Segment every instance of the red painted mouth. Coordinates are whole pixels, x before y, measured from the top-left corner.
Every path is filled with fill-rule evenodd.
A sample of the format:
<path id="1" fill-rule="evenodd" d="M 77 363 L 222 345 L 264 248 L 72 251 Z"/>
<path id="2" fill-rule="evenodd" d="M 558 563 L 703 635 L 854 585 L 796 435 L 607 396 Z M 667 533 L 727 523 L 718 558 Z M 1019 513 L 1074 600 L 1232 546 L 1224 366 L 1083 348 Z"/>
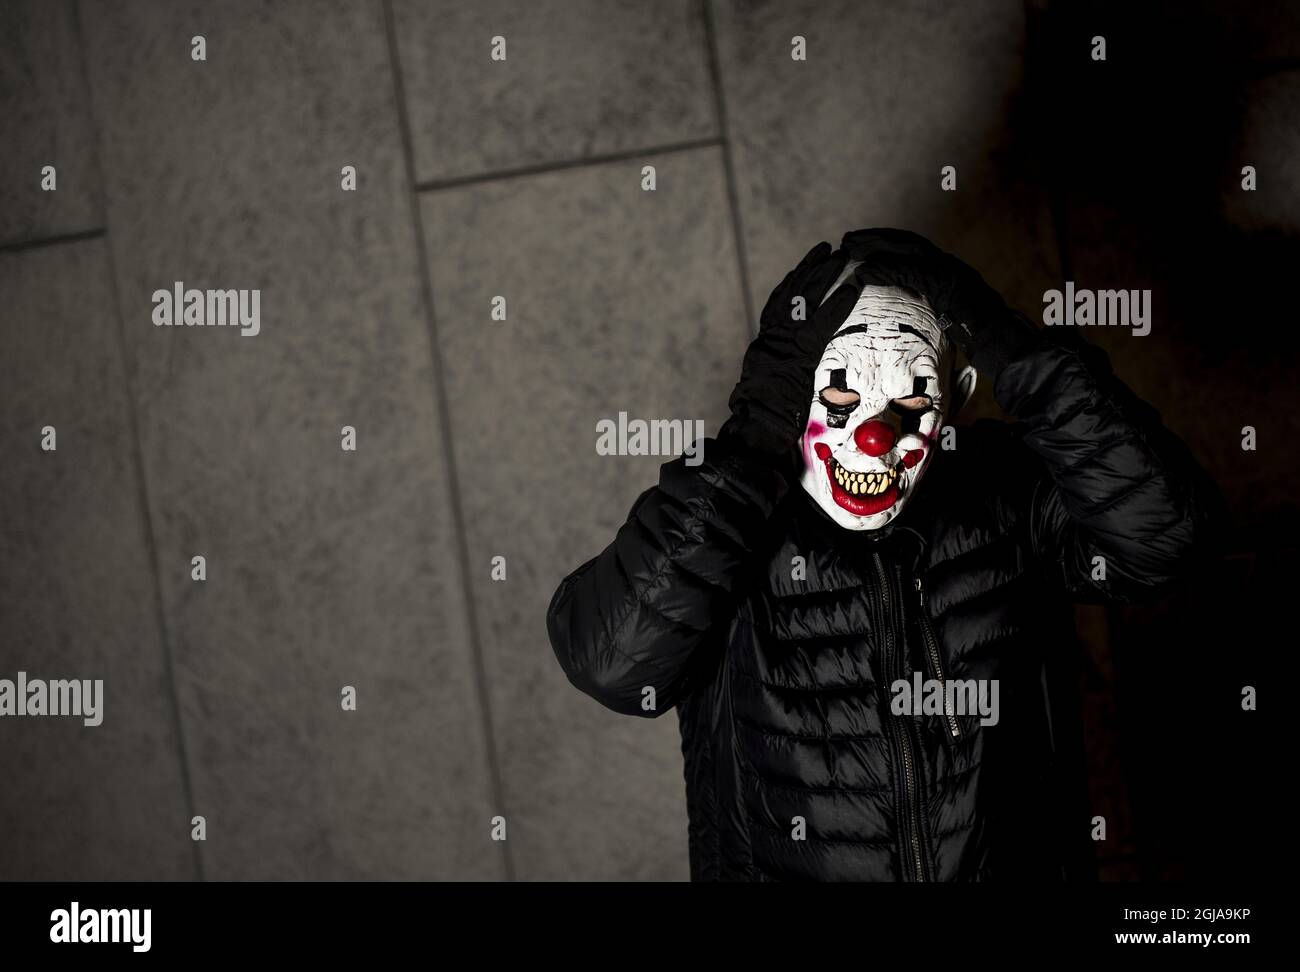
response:
<path id="1" fill-rule="evenodd" d="M 893 468 L 883 473 L 858 474 L 843 468 L 833 458 L 830 448 L 823 443 L 817 443 L 815 450 L 818 458 L 823 462 L 833 499 L 842 508 L 856 516 L 870 516 L 887 510 L 897 502 L 901 494 L 899 483 L 904 470 L 912 468 L 925 456 L 923 450 L 909 450 Z M 883 477 L 888 477 L 888 485 L 879 492 L 872 491 L 879 488 Z M 857 479 L 857 475 L 863 475 L 862 481 Z"/>
<path id="2" fill-rule="evenodd" d="M 857 516 L 867 516 L 879 513 L 893 506 L 899 497 L 900 491 L 896 483 L 891 485 L 882 493 L 868 496 L 856 495 L 848 492 L 835 481 L 828 464 L 827 472 L 833 498 L 838 505 Z"/>

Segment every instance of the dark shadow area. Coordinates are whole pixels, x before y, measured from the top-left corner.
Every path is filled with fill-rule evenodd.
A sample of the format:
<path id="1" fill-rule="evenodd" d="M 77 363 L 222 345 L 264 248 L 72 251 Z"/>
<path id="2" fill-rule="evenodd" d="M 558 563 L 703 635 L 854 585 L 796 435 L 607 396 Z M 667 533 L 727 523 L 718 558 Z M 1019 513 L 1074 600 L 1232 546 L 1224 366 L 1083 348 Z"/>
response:
<path id="1" fill-rule="evenodd" d="M 1101 877 L 1151 879 L 1249 878 L 1264 870 L 1258 790 L 1263 777 L 1260 715 L 1242 710 L 1241 688 L 1258 685 L 1265 654 L 1280 635 L 1282 587 L 1292 576 L 1297 537 L 1295 511 L 1286 486 L 1297 478 L 1293 409 L 1276 401 L 1276 388 L 1295 388 L 1297 344 L 1290 281 L 1300 263 L 1300 236 L 1291 227 L 1238 217 L 1243 165 L 1255 165 L 1261 185 L 1254 205 L 1264 212 L 1290 160 L 1283 152 L 1246 154 L 1247 124 L 1262 79 L 1295 69 L 1293 61 L 1275 55 L 1284 21 L 1235 19 L 1231 4 L 1053 3 L 1029 8 L 1026 83 L 1012 115 L 1011 171 L 1042 184 L 1050 195 L 1065 277 L 1084 287 L 1151 288 L 1155 310 L 1151 337 L 1094 327 L 1086 336 L 1107 349 L 1118 371 L 1161 411 L 1211 473 L 1230 505 L 1232 525 L 1225 557 L 1185 593 L 1149 607 L 1109 610 L 1102 637 L 1085 638 L 1084 699 L 1113 678 L 1113 714 L 1085 704 L 1083 722 L 1093 793 L 1122 794 L 1112 806 L 1093 806 L 1112 826 L 1098 853 Z M 1254 452 L 1241 447 L 1244 426 L 1256 428 L 1260 443 Z M 1106 61 L 1094 61 L 1089 54 L 1095 36 L 1106 38 Z"/>

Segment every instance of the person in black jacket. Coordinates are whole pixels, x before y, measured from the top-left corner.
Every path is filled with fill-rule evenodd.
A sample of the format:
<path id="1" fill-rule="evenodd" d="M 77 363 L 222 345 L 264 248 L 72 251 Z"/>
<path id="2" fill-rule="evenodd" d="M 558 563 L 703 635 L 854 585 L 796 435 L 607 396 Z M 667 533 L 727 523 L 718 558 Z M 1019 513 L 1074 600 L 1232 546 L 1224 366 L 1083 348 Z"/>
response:
<path id="1" fill-rule="evenodd" d="M 1105 356 L 1068 329 L 1039 329 L 1011 311 L 975 270 L 918 236 L 895 229 L 848 233 L 837 251 L 822 242 L 773 290 L 729 401 L 731 414 L 696 466 L 670 460 L 605 550 L 563 580 L 551 602 L 546 623 L 555 654 L 572 684 L 616 712 L 649 717 L 677 709 L 685 764 L 691 875 L 694 880 L 1059 880 L 1052 727 L 1043 686 L 1043 662 L 1072 638 L 1070 600 L 1136 600 L 1156 596 L 1205 558 L 1217 520 L 1217 495 L 1182 443 L 1112 374 Z M 979 374 L 991 382 L 996 400 L 1016 421 L 947 425 Z"/>

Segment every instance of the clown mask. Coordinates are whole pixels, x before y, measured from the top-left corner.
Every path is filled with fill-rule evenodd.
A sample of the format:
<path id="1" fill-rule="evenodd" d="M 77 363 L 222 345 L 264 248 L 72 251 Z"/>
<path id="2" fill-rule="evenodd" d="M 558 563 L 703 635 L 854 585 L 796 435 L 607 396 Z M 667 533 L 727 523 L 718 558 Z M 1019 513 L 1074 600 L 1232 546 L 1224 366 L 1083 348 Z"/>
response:
<path id="1" fill-rule="evenodd" d="M 870 285 L 864 288 L 856 305 L 826 347 L 815 372 L 810 417 L 801 444 L 805 467 L 800 483 L 833 521 L 849 530 L 877 530 L 900 515 L 930 462 L 946 415 L 954 415 L 973 390 L 976 374 L 970 366 L 955 372 L 955 352 L 943 336 L 928 302 L 909 291 L 894 287 Z"/>

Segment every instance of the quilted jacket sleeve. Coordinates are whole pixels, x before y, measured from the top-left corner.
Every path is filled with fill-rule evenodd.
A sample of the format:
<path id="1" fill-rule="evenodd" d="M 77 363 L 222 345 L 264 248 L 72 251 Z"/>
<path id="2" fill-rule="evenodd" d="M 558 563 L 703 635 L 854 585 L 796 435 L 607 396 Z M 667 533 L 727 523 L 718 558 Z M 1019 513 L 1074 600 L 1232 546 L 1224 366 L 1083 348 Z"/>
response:
<path id="1" fill-rule="evenodd" d="M 1071 333 L 1044 333 L 1000 372 L 993 392 L 1001 405 L 1019 421 L 1022 442 L 1034 453 L 1047 476 L 1038 478 L 1028 502 L 1029 543 L 1035 556 L 1067 591 L 1082 599 L 1133 601 L 1147 598 L 1186 576 L 1216 551 L 1225 517 L 1220 495 L 1183 443 L 1163 425 L 1155 409 L 1138 399 L 1112 372 L 1106 354 Z"/>
<path id="2" fill-rule="evenodd" d="M 652 717 L 672 709 L 709 667 L 723 627 L 731 620 L 753 565 L 752 554 L 772 513 L 789 488 L 785 479 L 766 464 L 713 439 L 705 439 L 701 463 L 690 467 L 682 456 L 662 465 L 658 485 L 644 492 L 606 550 L 567 576 L 554 594 L 547 615 L 548 636 L 561 666 L 575 686 L 616 712 Z M 654 688 L 655 706 L 649 711 L 642 706 L 644 688 Z"/>

